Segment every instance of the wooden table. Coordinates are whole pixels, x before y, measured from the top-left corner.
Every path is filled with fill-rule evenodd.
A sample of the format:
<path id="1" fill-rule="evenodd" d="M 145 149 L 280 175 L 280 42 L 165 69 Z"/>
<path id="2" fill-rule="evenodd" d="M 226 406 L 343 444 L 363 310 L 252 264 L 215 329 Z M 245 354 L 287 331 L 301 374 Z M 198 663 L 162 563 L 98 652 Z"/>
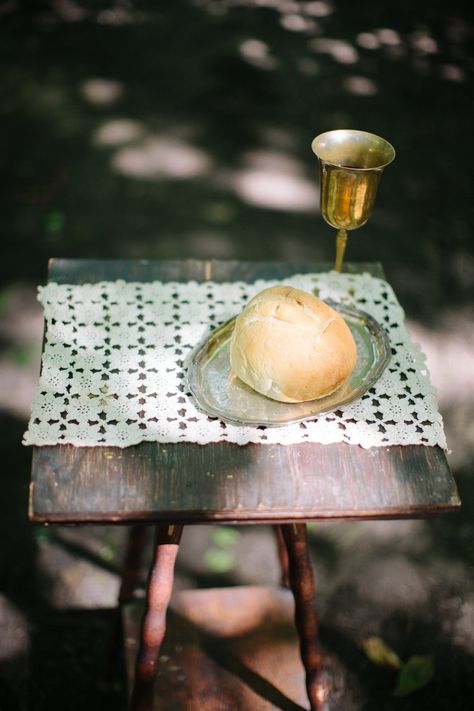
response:
<path id="1" fill-rule="evenodd" d="M 250 444 L 243 446 L 226 443 L 203 445 L 188 443 L 171 444 L 145 443 L 127 448 L 52 446 L 34 447 L 30 496 L 30 519 L 35 522 L 59 523 L 156 524 L 154 563 L 150 572 L 141 648 L 138 656 L 134 708 L 145 708 L 149 702 L 150 687 L 156 671 L 156 659 L 165 628 L 164 620 L 172 586 L 174 564 L 184 523 L 275 523 L 284 575 L 288 574 L 296 604 L 296 622 L 300 635 L 302 656 L 307 675 L 307 688 L 313 709 L 322 709 L 324 692 L 320 678 L 322 660 L 317 637 L 317 622 L 313 605 L 313 581 L 307 551 L 305 521 L 347 519 L 369 519 L 425 517 L 456 509 L 461 504 L 444 453 L 439 447 L 395 446 L 366 449 L 341 443 L 326 445 L 307 443 L 283 446 Z M 139 281 L 223 281 L 283 278 L 294 274 L 329 270 L 329 264 L 219 261 L 147 261 L 50 260 L 48 280 L 60 283 L 81 283 L 120 279 Z M 347 265 L 346 269 L 384 276 L 379 264 Z M 134 528 L 129 553 L 131 562 L 140 545 L 140 528 Z M 122 586 L 122 600 L 129 595 L 135 580 L 129 569 Z"/>

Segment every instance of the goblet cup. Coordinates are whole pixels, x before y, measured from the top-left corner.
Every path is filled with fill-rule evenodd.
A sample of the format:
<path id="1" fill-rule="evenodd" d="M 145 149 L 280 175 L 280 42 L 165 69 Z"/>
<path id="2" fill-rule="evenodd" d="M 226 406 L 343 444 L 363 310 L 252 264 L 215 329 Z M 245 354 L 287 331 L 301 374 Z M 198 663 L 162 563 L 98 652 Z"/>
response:
<path id="1" fill-rule="evenodd" d="M 371 215 L 377 190 L 383 170 L 395 158 L 395 151 L 392 145 L 379 136 L 363 131 L 348 129 L 340 129 L 319 134 L 312 142 L 312 149 L 319 159 L 320 171 L 321 213 L 327 223 L 338 230 L 336 241 L 336 254 L 334 270 L 341 272 L 347 240 L 348 231 L 356 229 L 364 225 Z"/>

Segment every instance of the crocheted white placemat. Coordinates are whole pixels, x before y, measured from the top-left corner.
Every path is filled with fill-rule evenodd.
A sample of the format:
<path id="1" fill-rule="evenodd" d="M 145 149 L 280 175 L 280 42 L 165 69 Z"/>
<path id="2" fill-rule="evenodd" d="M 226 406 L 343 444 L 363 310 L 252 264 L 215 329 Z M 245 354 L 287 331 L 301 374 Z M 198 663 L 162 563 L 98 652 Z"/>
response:
<path id="1" fill-rule="evenodd" d="M 331 273 L 298 275 L 284 280 L 261 280 L 253 283 L 169 282 L 136 283 L 120 281 L 80 285 L 59 285 L 54 282 L 39 288 L 39 299 L 44 307 L 47 328 L 41 375 L 24 444 L 31 445 L 73 444 L 79 446 L 129 446 L 143 441 L 207 443 L 225 441 L 243 445 L 250 443 L 346 442 L 366 447 L 399 444 L 446 445 L 442 421 L 420 348 L 412 342 L 405 328 L 403 312 L 390 286 L 384 281 L 366 274 L 354 275 Z M 249 298 L 265 288 L 281 283 L 311 291 L 317 289 L 320 297 L 351 304 L 371 314 L 388 332 L 392 348 L 391 362 L 379 381 L 360 399 L 333 412 L 302 423 L 275 428 L 243 427 L 228 424 L 199 412 L 185 386 L 185 359 L 211 328 L 216 327 L 241 310 Z"/>

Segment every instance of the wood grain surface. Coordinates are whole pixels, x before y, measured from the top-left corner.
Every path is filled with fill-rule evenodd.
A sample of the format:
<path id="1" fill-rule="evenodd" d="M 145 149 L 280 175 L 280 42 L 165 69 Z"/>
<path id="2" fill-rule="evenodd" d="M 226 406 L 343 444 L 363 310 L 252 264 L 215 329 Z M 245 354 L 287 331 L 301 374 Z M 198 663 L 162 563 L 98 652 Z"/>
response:
<path id="1" fill-rule="evenodd" d="M 34 521 L 61 523 L 73 522 L 124 523 L 145 521 L 216 522 L 286 522 L 295 520 L 385 518 L 427 516 L 456 509 L 460 503 L 444 452 L 438 447 L 406 446 L 379 447 L 368 449 L 342 443 L 323 445 L 308 443 L 293 445 L 236 445 L 224 442 L 206 445 L 187 443 L 172 444 L 144 443 L 123 449 L 111 447 L 75 447 L 71 445 L 34 447 L 30 496 L 30 518 Z M 210 279 L 220 282 L 238 280 L 253 281 L 258 278 L 283 278 L 292 274 L 329 270 L 330 264 L 220 261 L 76 260 L 50 260 L 49 280 L 61 283 L 82 283 L 121 278 L 132 281 Z M 346 265 L 349 271 L 367 271 L 377 276 L 384 276 L 378 264 Z"/>

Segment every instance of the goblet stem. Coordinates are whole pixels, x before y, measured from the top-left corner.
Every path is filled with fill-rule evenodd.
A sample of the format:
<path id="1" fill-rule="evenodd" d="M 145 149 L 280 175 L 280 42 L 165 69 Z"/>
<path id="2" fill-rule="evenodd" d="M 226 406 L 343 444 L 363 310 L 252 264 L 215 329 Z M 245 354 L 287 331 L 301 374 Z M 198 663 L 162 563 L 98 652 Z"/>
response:
<path id="1" fill-rule="evenodd" d="M 335 263 L 333 269 L 339 273 L 342 269 L 343 259 L 344 257 L 347 241 L 348 232 L 347 229 L 342 228 L 338 230 L 336 238 L 336 252 Z"/>

